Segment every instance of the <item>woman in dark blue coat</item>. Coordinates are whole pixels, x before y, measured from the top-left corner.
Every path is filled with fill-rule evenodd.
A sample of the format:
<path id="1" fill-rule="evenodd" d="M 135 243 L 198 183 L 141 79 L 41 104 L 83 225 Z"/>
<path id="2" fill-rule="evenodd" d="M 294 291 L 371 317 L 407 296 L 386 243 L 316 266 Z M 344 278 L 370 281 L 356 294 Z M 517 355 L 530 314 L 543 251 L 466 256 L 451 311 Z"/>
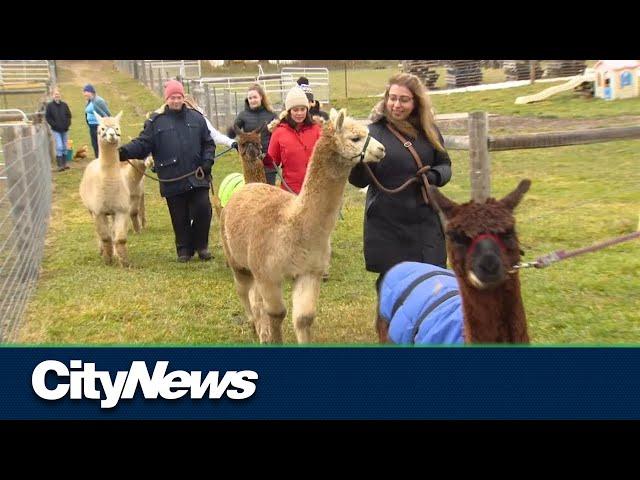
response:
<path id="1" fill-rule="evenodd" d="M 120 147 L 119 152 L 121 162 L 131 158 L 144 159 L 149 155 L 153 155 L 154 167 L 159 178 L 163 180 L 171 180 L 186 176 L 180 180 L 160 182 L 160 193 L 166 200 L 169 210 L 175 235 L 175 239 L 178 261 L 187 263 L 196 251 L 201 260 L 208 261 L 213 257 L 208 248 L 209 233 L 212 215 L 212 209 L 209 197 L 209 190 L 211 179 L 211 169 L 214 163 L 215 145 L 203 115 L 185 105 L 183 85 L 175 80 L 169 80 L 165 87 L 165 105 L 152 114 L 146 122 L 140 135 L 129 143 Z M 188 174 L 202 168 L 203 175 Z"/>
<path id="2" fill-rule="evenodd" d="M 404 261 L 424 262 L 446 268 L 447 258 L 443 232 L 439 216 L 432 206 L 425 204 L 417 182 L 402 192 L 391 195 L 382 192 L 372 183 L 362 164 L 353 168 L 349 178 L 350 183 L 358 187 L 368 186 L 364 223 L 364 252 L 366 269 L 380 274 L 376 282 L 377 290 L 385 273 L 393 266 Z M 446 185 L 451 178 L 451 161 L 443 145 L 444 140 L 435 124 L 429 98 L 426 89 L 418 77 L 410 74 L 399 74 L 391 78 L 383 99 L 373 110 L 369 127 L 370 135 L 385 145 L 386 155 L 380 163 L 370 165 L 376 177 L 385 188 L 395 188 L 417 174 L 416 162 L 410 152 L 388 127 L 393 128 L 412 144 L 424 165 L 431 166 L 426 175 L 430 184 L 439 187 Z"/>

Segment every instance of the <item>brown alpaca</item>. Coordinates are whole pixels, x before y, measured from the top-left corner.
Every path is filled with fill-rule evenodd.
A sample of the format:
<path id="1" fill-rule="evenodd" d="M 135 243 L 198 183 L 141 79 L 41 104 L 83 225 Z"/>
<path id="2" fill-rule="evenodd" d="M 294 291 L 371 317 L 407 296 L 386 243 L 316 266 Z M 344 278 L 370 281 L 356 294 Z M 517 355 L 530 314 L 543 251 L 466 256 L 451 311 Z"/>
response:
<path id="1" fill-rule="evenodd" d="M 260 133 L 264 127 L 264 125 L 253 131 L 245 132 L 241 129 L 235 128 L 235 132 L 237 136 L 238 148 L 239 154 L 241 159 L 245 184 L 250 183 L 267 183 L 266 175 L 263 166 L 262 159 L 264 155 L 262 151 L 261 135 Z"/>
<path id="2" fill-rule="evenodd" d="M 130 216 L 134 231 L 138 234 L 146 225 L 146 220 L 144 198 L 144 174 L 147 162 L 146 160 L 132 159 L 127 162 L 122 162 L 121 165 L 122 174 L 128 186 L 130 194 Z"/>
<path id="3" fill-rule="evenodd" d="M 312 154 L 302 189 L 298 196 L 268 184 L 251 183 L 244 186 L 232 196 L 222 213 L 221 234 L 223 249 L 234 276 L 235 284 L 248 318 L 252 321 L 261 343 L 268 342 L 282 343 L 281 325 L 287 312 L 282 293 L 283 282 L 287 278 L 293 278 L 293 322 L 298 343 L 308 343 L 311 339 L 311 326 L 315 317 L 322 275 L 329 263 L 330 249 L 330 235 L 336 224 L 348 175 L 354 165 L 360 161 L 378 162 L 384 155 L 384 146 L 369 136 L 366 128 L 347 116 L 344 109 L 338 113 L 332 109 L 330 121 L 326 123 Z"/>
<path id="4" fill-rule="evenodd" d="M 482 203 L 469 202 L 458 204 L 449 199 L 435 187 L 429 187 L 430 197 L 446 220 L 445 230 L 448 255 L 455 274 L 462 303 L 462 329 L 465 343 L 529 343 L 525 311 L 522 302 L 518 270 L 512 268 L 519 263 L 521 252 L 515 229 L 514 210 L 530 187 L 531 181 L 523 179 L 515 190 L 500 200 L 491 198 Z M 405 321 L 401 315 L 387 320 L 379 312 L 376 326 L 380 341 L 386 343 L 391 321 Z M 450 317 L 460 319 L 459 310 L 450 310 Z M 381 290 L 385 295 L 391 286 L 384 281 Z M 413 331 L 414 339 L 420 324 L 416 324 Z M 430 324 L 421 318 L 426 328 Z M 424 302 L 434 300 L 420 297 Z M 428 334 L 423 333 L 421 338 L 428 338 Z M 396 326 L 395 332 L 403 331 Z M 411 301 L 405 296 L 403 302 Z M 399 310 L 394 304 L 395 313 Z"/>
<path id="5" fill-rule="evenodd" d="M 118 262 L 123 266 L 128 266 L 128 261 L 126 244 L 127 240 L 128 222 L 130 214 L 130 195 L 129 188 L 121 171 L 118 150 L 120 143 L 120 120 L 122 111 L 115 117 L 101 117 L 96 114 L 99 124 L 97 133 L 98 137 L 99 156 L 88 164 L 81 180 L 79 190 L 82 201 L 93 217 L 100 245 L 100 253 L 107 264 L 112 262 L 115 243 L 115 251 Z M 113 217 L 113 226 L 109 226 L 109 217 Z"/>
<path id="6" fill-rule="evenodd" d="M 260 132 L 265 127 L 260 127 L 253 131 L 245 132 L 241 129 L 234 127 L 237 138 L 238 148 L 243 170 L 244 183 L 267 183 L 266 176 L 262 161 L 263 156 Z M 213 206 L 216 217 L 219 223 L 221 217 L 221 213 L 223 208 L 220 199 L 217 194 L 213 194 Z"/>

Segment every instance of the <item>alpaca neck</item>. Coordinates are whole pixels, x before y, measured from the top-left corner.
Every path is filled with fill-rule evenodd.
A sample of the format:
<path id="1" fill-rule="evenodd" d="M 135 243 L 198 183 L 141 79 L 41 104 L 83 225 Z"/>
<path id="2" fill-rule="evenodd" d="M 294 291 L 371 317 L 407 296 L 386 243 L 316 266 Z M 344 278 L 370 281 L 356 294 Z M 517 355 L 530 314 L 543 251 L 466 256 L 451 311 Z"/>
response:
<path id="1" fill-rule="evenodd" d="M 118 151 L 118 144 L 100 143 L 99 146 L 99 156 L 101 168 L 103 170 L 118 170 L 120 166 Z"/>
<path id="2" fill-rule="evenodd" d="M 499 286 L 491 290 L 478 290 L 470 286 L 458 277 L 463 306 L 465 343 L 529 343 L 524 307 L 521 296 L 519 279 L 516 273 Z"/>
<path id="3" fill-rule="evenodd" d="M 295 200 L 294 206 L 295 213 L 293 217 L 297 217 L 304 233 L 320 238 L 328 238 L 336 223 L 340 209 L 347 180 L 350 170 L 349 165 L 341 165 L 330 158 L 331 155 L 338 155 L 331 148 L 331 142 L 329 138 L 321 137 L 317 143 L 310 161 L 302 189 Z"/>
<path id="4" fill-rule="evenodd" d="M 136 159 L 132 159 L 128 161 L 131 162 L 131 166 L 129 176 L 136 182 L 140 182 L 144 174 L 146 168 L 143 160 Z"/>
<path id="5" fill-rule="evenodd" d="M 242 163 L 243 172 L 245 183 L 267 183 L 266 175 L 264 169 L 262 162 L 256 158 L 248 159 L 241 157 Z"/>

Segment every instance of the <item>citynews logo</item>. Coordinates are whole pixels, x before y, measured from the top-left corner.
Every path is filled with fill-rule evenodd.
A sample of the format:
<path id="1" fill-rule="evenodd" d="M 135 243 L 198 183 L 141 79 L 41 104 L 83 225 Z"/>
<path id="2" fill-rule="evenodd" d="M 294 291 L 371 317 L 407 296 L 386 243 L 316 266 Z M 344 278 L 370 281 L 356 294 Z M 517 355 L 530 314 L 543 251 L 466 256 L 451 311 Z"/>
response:
<path id="1" fill-rule="evenodd" d="M 186 371 L 178 370 L 167 373 L 169 361 L 157 361 L 151 376 L 144 361 L 133 361 L 128 371 L 117 371 L 114 380 L 109 371 L 96 371 L 94 363 L 84 363 L 80 360 L 71 360 L 68 367 L 60 361 L 46 360 L 37 365 L 32 374 L 32 388 L 39 397 L 46 400 L 58 400 L 68 395 L 72 399 L 88 399 L 101 400 L 100 405 L 102 409 L 114 408 L 121 399 L 132 399 L 139 385 L 145 399 L 155 399 L 159 396 L 168 400 L 178 399 L 189 393 L 191 399 L 202 399 L 208 391 L 209 399 L 220 399 L 225 393 L 229 399 L 239 400 L 251 397 L 257 388 L 253 381 L 258 380 L 258 374 L 252 370 L 226 371 L 220 379 L 221 371 L 209 371 L 203 379 L 201 371 Z M 58 376 L 55 388 L 48 388 L 45 379 L 50 372 Z"/>

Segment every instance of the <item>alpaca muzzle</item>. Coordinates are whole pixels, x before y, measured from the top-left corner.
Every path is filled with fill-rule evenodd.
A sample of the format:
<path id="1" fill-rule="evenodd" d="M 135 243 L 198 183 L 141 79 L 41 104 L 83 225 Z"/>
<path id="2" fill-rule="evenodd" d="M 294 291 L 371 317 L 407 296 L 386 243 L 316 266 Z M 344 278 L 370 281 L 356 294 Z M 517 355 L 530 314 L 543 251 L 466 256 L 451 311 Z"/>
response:
<path id="1" fill-rule="evenodd" d="M 384 157 L 386 152 L 384 146 L 369 134 L 366 138 L 362 151 L 357 155 L 351 158 L 351 160 L 355 159 L 359 159 L 359 162 L 371 162 L 373 163 L 381 161 Z"/>
<path id="2" fill-rule="evenodd" d="M 505 247 L 502 241 L 494 234 L 481 234 L 473 240 L 468 250 L 471 260 L 471 269 L 468 273 L 469 281 L 477 288 L 482 290 L 495 287 L 504 281 L 506 270 L 502 260 L 502 253 L 506 253 Z"/>

